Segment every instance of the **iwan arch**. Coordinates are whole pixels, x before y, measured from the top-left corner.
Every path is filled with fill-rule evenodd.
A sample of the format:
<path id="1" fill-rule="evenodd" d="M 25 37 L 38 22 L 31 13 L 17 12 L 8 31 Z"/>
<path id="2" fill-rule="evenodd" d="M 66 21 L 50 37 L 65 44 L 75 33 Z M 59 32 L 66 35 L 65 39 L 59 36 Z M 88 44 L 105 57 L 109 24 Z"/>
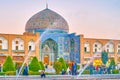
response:
<path id="1" fill-rule="evenodd" d="M 87 61 L 96 53 L 101 53 L 101 49 L 105 44 L 109 42 L 110 43 L 105 46 L 105 50 L 109 53 L 109 57 L 110 59 L 114 59 L 117 62 L 115 63 L 119 63 L 120 59 L 120 40 L 115 40 L 111 41 L 110 39 L 100 39 L 88 38 L 84 38 L 84 35 L 77 35 L 74 33 L 69 34 L 69 27 L 67 21 L 61 16 L 55 12 L 47 8 L 43 10 L 34 15 L 28 20 L 26 24 L 25 31 L 23 34 L 0 34 L 0 64 L 3 64 L 7 56 L 10 55 L 14 61 L 15 62 L 23 62 L 28 54 L 30 52 L 31 52 L 30 57 L 27 62 L 29 62 L 33 56 L 36 56 L 39 60 L 44 62 L 44 64 L 46 64 L 50 65 L 59 58 L 62 57 L 67 61 L 70 62 L 74 61 L 74 62 L 82 64 L 86 64 Z M 98 56 L 94 59 L 100 59 L 100 54 L 98 54 Z M 37 45 L 36 43 L 37 41 Z"/>

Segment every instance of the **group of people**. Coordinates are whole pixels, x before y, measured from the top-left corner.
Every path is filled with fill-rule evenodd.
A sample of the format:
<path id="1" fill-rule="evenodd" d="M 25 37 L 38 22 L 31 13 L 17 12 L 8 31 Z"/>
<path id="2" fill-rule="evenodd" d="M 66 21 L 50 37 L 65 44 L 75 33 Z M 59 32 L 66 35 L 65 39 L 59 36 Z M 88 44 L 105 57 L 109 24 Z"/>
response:
<path id="1" fill-rule="evenodd" d="M 77 64 L 76 63 L 72 63 L 71 67 L 70 65 L 70 69 L 69 73 L 72 75 L 77 75 Z"/>
<path id="2" fill-rule="evenodd" d="M 109 67 L 101 66 L 96 66 L 90 65 L 89 71 L 90 69 L 90 74 L 111 74 L 112 72 L 110 71 L 114 68 L 110 66 Z"/>
<path id="3" fill-rule="evenodd" d="M 77 75 L 77 64 L 76 63 L 72 63 L 68 68 L 66 72 L 63 68 L 62 71 L 62 73 L 60 74 L 65 75 L 67 72 L 68 74 L 69 75 Z"/>

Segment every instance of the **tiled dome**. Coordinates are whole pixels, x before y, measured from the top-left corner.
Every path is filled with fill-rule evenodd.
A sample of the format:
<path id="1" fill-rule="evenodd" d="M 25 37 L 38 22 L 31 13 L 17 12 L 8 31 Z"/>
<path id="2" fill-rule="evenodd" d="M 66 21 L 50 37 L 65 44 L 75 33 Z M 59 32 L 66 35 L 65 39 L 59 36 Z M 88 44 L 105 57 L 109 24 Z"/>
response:
<path id="1" fill-rule="evenodd" d="M 47 8 L 39 12 L 30 18 L 27 23 L 25 29 L 26 32 L 31 32 L 35 29 L 47 29 L 45 28 L 56 29 L 63 30 L 68 32 L 69 30 L 68 24 L 67 23 L 65 19 L 61 16 L 55 12 Z"/>

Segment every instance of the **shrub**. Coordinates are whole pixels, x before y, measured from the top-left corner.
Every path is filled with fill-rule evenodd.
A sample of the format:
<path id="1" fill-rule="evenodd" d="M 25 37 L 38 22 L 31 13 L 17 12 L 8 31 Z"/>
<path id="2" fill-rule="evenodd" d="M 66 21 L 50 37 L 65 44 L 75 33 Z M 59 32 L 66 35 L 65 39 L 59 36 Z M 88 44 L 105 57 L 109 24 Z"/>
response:
<path id="1" fill-rule="evenodd" d="M 8 71 L 4 73 L 7 75 L 16 75 L 16 72 L 14 71 Z"/>
<path id="2" fill-rule="evenodd" d="M 29 70 L 34 72 L 38 72 L 40 69 L 40 65 L 37 58 L 35 57 L 34 56 L 30 64 L 29 65 Z"/>
<path id="3" fill-rule="evenodd" d="M 0 75 L 5 75 L 5 72 L 0 72 Z"/>
<path id="4" fill-rule="evenodd" d="M 77 65 L 77 70 L 81 69 L 80 68 L 80 65 Z"/>
<path id="5" fill-rule="evenodd" d="M 40 72 L 36 72 L 30 71 L 27 73 L 30 75 L 40 75 Z"/>
<path id="6" fill-rule="evenodd" d="M 60 58 L 58 61 L 62 63 L 62 70 L 63 68 L 66 72 L 67 68 L 66 63 L 63 58 Z"/>
<path id="7" fill-rule="evenodd" d="M 90 74 L 90 71 L 88 70 L 84 70 L 82 74 Z"/>
<path id="8" fill-rule="evenodd" d="M 113 69 L 112 72 L 112 74 L 119 74 L 119 70 L 115 69 Z"/>
<path id="9" fill-rule="evenodd" d="M 113 58 L 110 63 L 110 66 L 115 66 L 115 62 Z"/>
<path id="10" fill-rule="evenodd" d="M 56 72 L 56 74 L 59 74 L 61 72 L 62 68 L 62 63 L 57 61 L 53 63 L 55 64 L 53 66 Z"/>
<path id="11" fill-rule="evenodd" d="M 8 56 L 4 64 L 3 65 L 3 70 L 4 72 L 11 71 L 15 71 L 15 66 L 10 56 Z"/>
<path id="12" fill-rule="evenodd" d="M 42 62 L 41 61 L 39 62 L 41 69 L 39 70 L 45 70 L 45 68 Z"/>

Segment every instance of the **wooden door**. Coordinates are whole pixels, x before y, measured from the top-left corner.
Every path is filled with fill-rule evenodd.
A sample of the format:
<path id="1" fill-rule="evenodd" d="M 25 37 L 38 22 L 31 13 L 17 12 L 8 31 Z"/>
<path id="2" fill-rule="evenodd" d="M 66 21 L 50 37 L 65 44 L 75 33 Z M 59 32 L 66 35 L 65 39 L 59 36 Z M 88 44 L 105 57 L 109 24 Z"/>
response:
<path id="1" fill-rule="evenodd" d="M 50 56 L 46 55 L 44 57 L 44 64 L 49 64 L 49 57 Z"/>

